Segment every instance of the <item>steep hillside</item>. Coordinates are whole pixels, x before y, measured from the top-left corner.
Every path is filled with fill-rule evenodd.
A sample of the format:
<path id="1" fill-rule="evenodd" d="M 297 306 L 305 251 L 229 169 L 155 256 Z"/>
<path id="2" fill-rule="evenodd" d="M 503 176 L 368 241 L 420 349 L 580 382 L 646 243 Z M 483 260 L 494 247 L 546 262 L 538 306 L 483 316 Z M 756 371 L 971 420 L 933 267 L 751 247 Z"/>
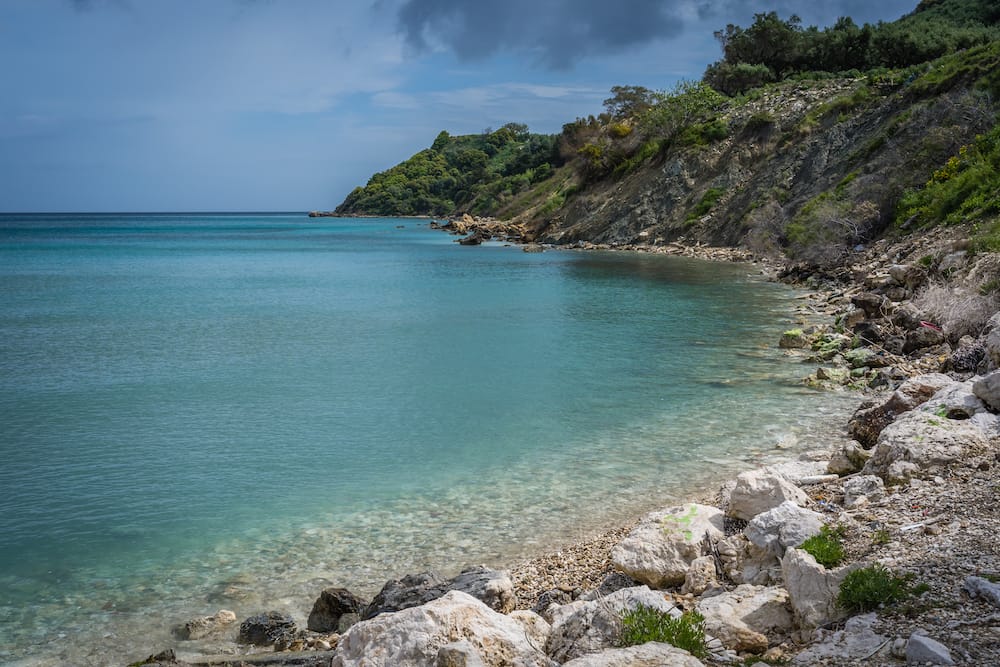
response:
<path id="1" fill-rule="evenodd" d="M 838 263 L 846 251 L 895 229 L 978 221 L 975 241 L 984 247 L 1000 246 L 997 195 L 997 116 L 1000 106 L 1000 9 L 990 0 L 924 0 L 911 14 L 893 23 L 858 26 L 846 18 L 827 29 L 803 28 L 795 17 L 783 21 L 775 13 L 759 14 L 748 28 L 730 25 L 717 33 L 724 57 L 709 67 L 702 82 L 684 82 L 668 93 L 631 86 L 615 87 L 602 115 L 568 122 L 559 136 L 529 135 L 521 125 L 502 142 L 489 133 L 464 137 L 439 136 L 432 147 L 356 189 L 337 211 L 348 214 L 480 214 L 522 223 L 528 240 L 555 243 L 655 244 L 683 240 L 747 248 L 760 254 L 781 254 L 818 264 Z"/>

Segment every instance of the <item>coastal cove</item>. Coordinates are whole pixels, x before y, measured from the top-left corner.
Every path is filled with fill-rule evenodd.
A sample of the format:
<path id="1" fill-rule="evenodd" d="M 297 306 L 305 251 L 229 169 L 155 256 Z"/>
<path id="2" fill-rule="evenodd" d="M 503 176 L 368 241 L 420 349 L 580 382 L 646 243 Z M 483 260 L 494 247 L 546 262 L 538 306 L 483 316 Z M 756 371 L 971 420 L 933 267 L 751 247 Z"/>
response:
<path id="1" fill-rule="evenodd" d="M 568 543 L 705 488 L 738 470 L 823 444 L 812 439 L 820 424 L 841 425 L 857 399 L 816 394 L 798 383 L 805 369 L 785 359 L 775 342 L 793 322 L 798 291 L 761 279 L 750 266 L 620 252 L 525 252 L 493 243 L 469 249 L 413 219 L 308 219 L 294 215 L 0 216 L 0 369 L 0 416 L 6 426 L 0 482 L 8 492 L 0 502 L 0 661 L 17 664 L 106 664 L 138 659 L 169 645 L 172 624 L 225 607 L 244 616 L 277 607 L 303 618 L 319 590 L 334 584 L 367 594 L 405 572 L 483 562 L 497 565 Z"/>

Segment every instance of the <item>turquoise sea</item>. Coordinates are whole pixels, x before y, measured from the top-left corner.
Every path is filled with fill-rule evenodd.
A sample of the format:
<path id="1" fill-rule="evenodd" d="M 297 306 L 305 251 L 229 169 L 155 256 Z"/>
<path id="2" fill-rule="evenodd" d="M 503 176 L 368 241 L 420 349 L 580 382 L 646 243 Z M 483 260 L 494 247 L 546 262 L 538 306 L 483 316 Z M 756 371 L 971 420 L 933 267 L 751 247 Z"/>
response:
<path id="1" fill-rule="evenodd" d="M 370 595 L 388 578 L 432 566 L 447 572 L 467 563 L 499 564 L 570 541 L 714 483 L 730 472 L 775 455 L 778 441 L 808 449 L 818 421 L 839 419 L 848 407 L 805 390 L 796 382 L 808 369 L 784 359 L 775 342 L 790 323 L 798 292 L 760 279 L 755 268 L 636 253 L 554 251 L 534 255 L 496 243 L 468 249 L 416 219 L 308 219 L 303 214 L 151 215 L 4 215 L 0 227 L 0 663 L 19 665 L 122 665 L 172 645 L 171 625 L 225 607 L 245 616 L 277 607 L 303 620 L 320 589 L 333 583 Z M 214 650 L 213 645 L 191 644 L 183 650 Z"/>

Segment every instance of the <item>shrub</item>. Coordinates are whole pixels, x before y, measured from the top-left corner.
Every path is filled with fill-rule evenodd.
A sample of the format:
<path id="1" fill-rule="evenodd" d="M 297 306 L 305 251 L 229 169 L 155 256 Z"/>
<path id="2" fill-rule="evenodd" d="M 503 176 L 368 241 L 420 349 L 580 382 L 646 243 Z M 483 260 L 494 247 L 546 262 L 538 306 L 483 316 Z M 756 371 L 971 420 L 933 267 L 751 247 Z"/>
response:
<path id="1" fill-rule="evenodd" d="M 827 568 L 831 568 L 840 564 L 846 558 L 843 544 L 844 530 L 842 526 L 832 527 L 825 525 L 821 529 L 820 533 L 809 538 L 801 545 L 802 549 L 814 557 L 817 562 Z"/>
<path id="2" fill-rule="evenodd" d="M 709 212 L 716 204 L 725 193 L 726 189 L 717 187 L 708 189 L 701 199 L 689 212 L 686 218 L 686 223 L 693 223 Z"/>
<path id="3" fill-rule="evenodd" d="M 664 642 L 687 651 L 697 658 L 705 658 L 708 654 L 705 636 L 704 617 L 696 612 L 686 612 L 676 620 L 670 614 L 640 604 L 636 609 L 624 612 L 621 617 L 622 627 L 619 643 L 622 646 L 633 646 L 643 644 L 651 641 Z"/>
<path id="4" fill-rule="evenodd" d="M 874 610 L 883 605 L 890 605 L 903 600 L 912 594 L 913 590 L 909 584 L 910 578 L 894 575 L 883 564 L 876 564 L 849 573 L 842 582 L 838 594 L 837 603 L 847 611 L 861 613 Z"/>

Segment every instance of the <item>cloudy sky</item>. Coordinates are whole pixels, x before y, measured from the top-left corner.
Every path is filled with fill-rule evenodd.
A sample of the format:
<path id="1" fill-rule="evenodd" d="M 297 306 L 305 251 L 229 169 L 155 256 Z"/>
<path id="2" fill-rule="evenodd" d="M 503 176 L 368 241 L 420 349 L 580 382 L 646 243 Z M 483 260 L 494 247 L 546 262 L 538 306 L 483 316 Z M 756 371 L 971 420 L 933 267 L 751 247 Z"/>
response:
<path id="1" fill-rule="evenodd" d="M 574 118 L 598 112 L 612 85 L 670 89 L 679 79 L 696 79 L 721 52 L 711 33 L 729 23 L 749 25 L 755 12 L 798 13 L 806 24 L 828 25 L 843 14 L 862 21 L 892 20 L 913 9 L 914 0 L 425 0 L 0 0 L 0 211 L 182 211 L 331 209 L 356 185 L 423 148 L 443 129 L 455 134 L 476 132 L 512 121 L 527 123 L 534 132 L 555 132 Z"/>

